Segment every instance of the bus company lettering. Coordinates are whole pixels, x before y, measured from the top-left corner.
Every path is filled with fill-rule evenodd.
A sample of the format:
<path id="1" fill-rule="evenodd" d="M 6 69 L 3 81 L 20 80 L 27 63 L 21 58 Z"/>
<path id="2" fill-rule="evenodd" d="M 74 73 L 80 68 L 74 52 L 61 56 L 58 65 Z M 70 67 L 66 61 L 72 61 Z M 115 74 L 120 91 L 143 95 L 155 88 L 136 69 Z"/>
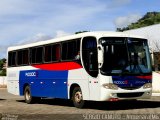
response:
<path id="1" fill-rule="evenodd" d="M 25 75 L 27 77 L 38 77 L 38 72 L 26 72 Z"/>
<path id="2" fill-rule="evenodd" d="M 114 84 L 128 84 L 128 81 L 126 80 L 124 81 L 114 81 Z"/>

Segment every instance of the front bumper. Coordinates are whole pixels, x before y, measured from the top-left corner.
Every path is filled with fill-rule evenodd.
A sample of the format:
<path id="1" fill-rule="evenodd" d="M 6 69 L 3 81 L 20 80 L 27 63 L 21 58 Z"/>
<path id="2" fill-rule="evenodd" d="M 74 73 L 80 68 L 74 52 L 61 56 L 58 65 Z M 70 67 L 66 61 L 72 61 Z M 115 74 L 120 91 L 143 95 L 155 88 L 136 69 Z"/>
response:
<path id="1" fill-rule="evenodd" d="M 127 90 L 119 88 L 118 89 L 118 90 L 107 89 L 105 88 L 101 88 L 100 101 L 108 101 L 113 98 L 120 99 L 118 100 L 131 99 L 150 99 L 152 94 L 152 88 L 150 88 L 144 89 L 142 86 L 141 88 L 133 90 Z"/>

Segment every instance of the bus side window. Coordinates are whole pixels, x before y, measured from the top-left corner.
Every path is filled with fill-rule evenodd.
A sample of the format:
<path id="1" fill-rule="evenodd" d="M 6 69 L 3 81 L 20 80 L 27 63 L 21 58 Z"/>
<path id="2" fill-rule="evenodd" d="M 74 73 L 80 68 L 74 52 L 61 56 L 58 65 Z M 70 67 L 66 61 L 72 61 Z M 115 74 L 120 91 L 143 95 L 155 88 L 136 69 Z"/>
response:
<path id="1" fill-rule="evenodd" d="M 32 64 L 41 63 L 43 62 L 43 47 L 39 47 L 35 48 L 32 48 L 31 51 L 31 62 Z"/>
<path id="2" fill-rule="evenodd" d="M 47 62 L 51 62 L 51 52 L 52 46 L 50 45 L 48 45 L 44 47 L 44 61 Z"/>
<path id="3" fill-rule="evenodd" d="M 89 75 L 91 75 L 93 77 L 97 77 L 98 73 L 98 60 L 97 56 L 98 58 L 97 53 L 98 55 L 97 50 L 97 41 L 95 37 L 85 37 L 82 42 L 82 56 L 83 64 L 85 68 Z"/>
<path id="4" fill-rule="evenodd" d="M 67 41 L 66 43 L 62 43 L 62 60 L 67 60 L 67 57 L 68 52 L 67 48 L 68 50 Z"/>
<path id="5" fill-rule="evenodd" d="M 26 50 L 19 50 L 17 53 L 17 64 L 21 66 L 26 65 L 28 65 L 29 61 L 28 60 L 28 49 L 24 49 Z"/>
<path id="6" fill-rule="evenodd" d="M 66 60 L 73 61 L 75 60 L 75 56 L 77 55 L 80 50 L 80 39 L 76 39 L 74 40 L 73 40 L 62 43 L 62 60 Z"/>
<path id="7" fill-rule="evenodd" d="M 28 49 L 24 50 L 23 49 L 23 54 L 22 59 L 23 57 L 23 65 L 28 65 L 29 63 L 29 59 L 28 52 L 29 54 L 28 50 L 29 51 Z"/>
<path id="8" fill-rule="evenodd" d="M 8 66 L 16 66 L 16 52 L 9 52 L 8 59 L 9 63 L 8 61 Z"/>
<path id="9" fill-rule="evenodd" d="M 17 63 L 18 65 L 22 65 L 23 63 L 23 51 L 21 50 L 20 49 L 17 53 Z"/>
<path id="10" fill-rule="evenodd" d="M 38 47 L 36 53 L 36 63 L 43 63 L 43 47 Z"/>
<path id="11" fill-rule="evenodd" d="M 60 44 L 56 44 L 52 46 L 52 61 L 59 61 L 60 59 L 60 52 L 61 48 L 60 50 Z"/>

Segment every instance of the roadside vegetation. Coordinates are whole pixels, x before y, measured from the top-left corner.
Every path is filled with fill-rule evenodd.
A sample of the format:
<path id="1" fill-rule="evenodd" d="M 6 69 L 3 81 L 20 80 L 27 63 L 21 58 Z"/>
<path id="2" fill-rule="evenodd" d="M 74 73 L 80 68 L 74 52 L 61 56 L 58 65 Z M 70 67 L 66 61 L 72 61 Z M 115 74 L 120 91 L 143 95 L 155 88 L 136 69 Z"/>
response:
<path id="1" fill-rule="evenodd" d="M 117 31 L 124 31 L 128 30 L 135 29 L 148 26 L 156 24 L 159 24 L 160 22 L 160 12 L 147 12 L 143 17 L 136 22 L 134 23 L 132 23 L 126 27 L 121 28 L 117 28 Z"/>
<path id="2" fill-rule="evenodd" d="M 4 58 L 0 59 L 0 76 L 6 76 L 6 69 L 5 68 L 6 60 L 7 59 Z"/>

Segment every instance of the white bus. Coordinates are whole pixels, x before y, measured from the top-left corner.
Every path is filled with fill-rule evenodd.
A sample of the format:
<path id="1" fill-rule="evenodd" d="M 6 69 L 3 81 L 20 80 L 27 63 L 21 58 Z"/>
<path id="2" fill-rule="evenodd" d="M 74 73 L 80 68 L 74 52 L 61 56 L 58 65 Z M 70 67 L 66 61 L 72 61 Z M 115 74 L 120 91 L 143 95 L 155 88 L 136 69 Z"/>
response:
<path id="1" fill-rule="evenodd" d="M 8 64 L 7 71 L 8 87 L 8 92 L 17 95 L 24 96 L 26 103 L 33 103 L 38 100 L 44 97 L 58 98 L 67 99 L 72 99 L 75 107 L 82 108 L 84 105 L 85 101 L 115 101 L 119 100 L 128 99 L 150 98 L 151 94 L 152 85 L 152 81 L 151 60 L 147 42 L 145 38 L 137 36 L 130 35 L 119 32 L 88 32 L 49 40 L 29 44 L 17 46 L 8 48 Z"/>

